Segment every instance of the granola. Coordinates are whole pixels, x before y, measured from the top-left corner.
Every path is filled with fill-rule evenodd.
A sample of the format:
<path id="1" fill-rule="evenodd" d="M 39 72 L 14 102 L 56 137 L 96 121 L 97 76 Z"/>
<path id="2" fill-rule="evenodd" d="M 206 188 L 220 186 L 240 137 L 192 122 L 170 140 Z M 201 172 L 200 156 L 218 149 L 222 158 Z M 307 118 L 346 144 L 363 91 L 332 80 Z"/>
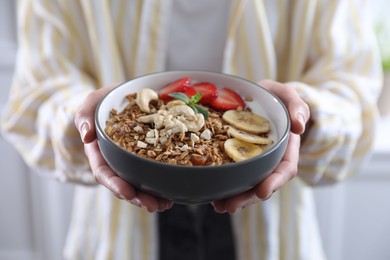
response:
<path id="1" fill-rule="evenodd" d="M 179 132 L 171 135 L 159 136 L 158 131 L 149 123 L 144 123 L 137 121 L 138 118 L 149 115 L 138 107 L 135 101 L 138 94 L 134 93 L 127 96 L 129 103 L 124 110 L 119 112 L 114 109 L 111 110 L 109 118 L 106 123 L 105 132 L 116 144 L 128 151 L 149 159 L 171 164 L 186 165 L 200 165 L 209 166 L 220 165 L 234 161 L 224 152 L 224 142 L 229 138 L 227 126 L 222 119 L 223 112 L 214 110 L 209 107 L 209 116 L 204 125 L 199 131 L 183 133 Z M 158 111 L 165 105 L 161 99 L 156 102 L 150 102 L 151 111 Z"/>
<path id="2" fill-rule="evenodd" d="M 171 164 L 194 166 L 213 166 L 246 160 L 262 153 L 264 147 L 273 143 L 269 137 L 270 127 L 268 119 L 253 113 L 242 98 L 233 90 L 226 88 L 218 90 L 215 85 L 207 82 L 202 82 L 190 85 L 190 78 L 184 78 L 169 84 L 163 88 L 158 93 L 151 89 L 142 89 L 136 93 L 130 94 L 126 96 L 129 102 L 127 106 L 121 111 L 111 110 L 109 118 L 106 122 L 105 132 L 111 140 L 124 149 L 137 155 L 153 160 Z"/>

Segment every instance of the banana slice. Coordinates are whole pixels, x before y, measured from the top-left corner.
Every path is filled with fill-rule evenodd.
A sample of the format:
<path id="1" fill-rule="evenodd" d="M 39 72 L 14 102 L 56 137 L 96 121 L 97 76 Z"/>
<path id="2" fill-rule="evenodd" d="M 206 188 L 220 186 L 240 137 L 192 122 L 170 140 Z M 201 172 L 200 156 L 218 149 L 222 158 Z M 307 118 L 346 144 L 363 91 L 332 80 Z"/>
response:
<path id="1" fill-rule="evenodd" d="M 267 138 L 252 134 L 237 129 L 233 127 L 229 126 L 228 130 L 228 134 L 233 137 L 239 140 L 250 143 L 263 145 L 267 145 L 272 144 L 272 140 L 271 140 Z"/>
<path id="2" fill-rule="evenodd" d="M 236 162 L 237 162 L 249 159 L 258 155 L 262 153 L 262 149 L 258 146 L 254 144 L 241 141 L 235 138 L 225 140 L 224 147 L 226 154 Z"/>
<path id="3" fill-rule="evenodd" d="M 222 118 L 229 124 L 240 130 L 250 133 L 254 134 L 265 133 L 269 132 L 270 128 L 269 121 L 265 118 L 261 116 L 248 111 L 227 110 L 223 115 Z"/>

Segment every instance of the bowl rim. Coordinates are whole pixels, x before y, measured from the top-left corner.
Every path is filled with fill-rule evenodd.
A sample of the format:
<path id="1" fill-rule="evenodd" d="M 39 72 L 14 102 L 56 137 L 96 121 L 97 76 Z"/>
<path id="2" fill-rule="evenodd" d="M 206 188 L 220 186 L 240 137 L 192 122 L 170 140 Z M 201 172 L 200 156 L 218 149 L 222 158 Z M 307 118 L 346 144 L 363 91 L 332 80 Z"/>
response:
<path id="1" fill-rule="evenodd" d="M 156 167 L 170 167 L 187 169 L 190 168 L 196 168 L 200 170 L 213 168 L 218 169 L 222 169 L 247 164 L 260 159 L 261 158 L 266 157 L 281 146 L 285 139 L 289 137 L 291 126 L 291 121 L 288 110 L 280 98 L 270 91 L 259 84 L 247 79 L 234 75 L 222 72 L 209 71 L 201 70 L 170 70 L 166 71 L 162 71 L 145 74 L 141 75 L 125 81 L 119 84 L 108 92 L 99 102 L 95 110 L 94 117 L 96 135 L 99 131 L 100 137 L 107 141 L 112 145 L 119 148 L 131 157 L 135 159 L 156 165 Z M 111 140 L 107 135 L 99 122 L 99 112 L 102 104 L 107 97 L 113 92 L 117 89 L 130 82 L 137 79 L 146 77 L 154 75 L 172 73 L 179 73 L 177 72 L 198 73 L 209 74 L 214 75 L 225 76 L 248 82 L 250 84 L 255 85 L 261 88 L 269 94 L 275 99 L 276 99 L 281 106 L 287 118 L 286 128 L 281 136 L 276 143 L 275 143 L 268 149 L 263 153 L 259 155 L 249 159 L 238 162 L 234 162 L 226 164 L 211 166 L 198 166 L 180 165 L 170 164 L 142 157 L 130 152 L 125 149 L 121 147 Z"/>

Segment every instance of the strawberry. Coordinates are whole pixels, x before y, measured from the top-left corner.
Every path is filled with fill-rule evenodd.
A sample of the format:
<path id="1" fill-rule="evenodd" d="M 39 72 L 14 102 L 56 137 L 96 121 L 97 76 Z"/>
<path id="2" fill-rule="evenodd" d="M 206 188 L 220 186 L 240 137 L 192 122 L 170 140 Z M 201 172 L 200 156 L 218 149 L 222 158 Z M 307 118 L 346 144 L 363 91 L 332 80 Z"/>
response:
<path id="1" fill-rule="evenodd" d="M 190 79 L 189 77 L 185 77 L 185 78 L 180 79 L 171 83 L 170 83 L 159 90 L 159 94 L 160 98 L 166 102 L 172 99 L 168 94 L 176 92 L 184 92 L 189 85 L 190 81 Z"/>
<path id="2" fill-rule="evenodd" d="M 208 104 L 214 100 L 218 97 L 218 91 L 217 87 L 213 84 L 206 82 L 202 82 L 192 85 L 192 87 L 197 91 L 195 92 L 200 93 L 202 94 L 202 98 L 200 99 L 199 103 L 204 104 Z"/>
<path id="3" fill-rule="evenodd" d="M 192 86 L 186 86 L 183 91 L 179 91 L 182 92 L 188 96 L 189 97 L 191 97 L 195 95 L 196 93 L 197 95 L 197 90 Z"/>
<path id="4" fill-rule="evenodd" d="M 229 110 L 236 109 L 240 106 L 245 109 L 245 103 L 244 101 L 238 93 L 232 90 L 227 88 L 224 88 L 219 91 L 219 95 L 218 96 L 214 101 L 210 102 L 210 105 L 214 108 L 218 110 L 225 111 Z"/>

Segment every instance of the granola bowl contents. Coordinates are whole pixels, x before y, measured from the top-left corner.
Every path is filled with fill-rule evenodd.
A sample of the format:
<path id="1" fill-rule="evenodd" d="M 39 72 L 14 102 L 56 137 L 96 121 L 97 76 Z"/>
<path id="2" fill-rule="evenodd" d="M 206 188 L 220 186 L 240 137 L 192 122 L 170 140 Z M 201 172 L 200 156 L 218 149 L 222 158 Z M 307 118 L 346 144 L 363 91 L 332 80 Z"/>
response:
<path id="1" fill-rule="evenodd" d="M 235 76 L 220 73 L 200 71 L 166 71 L 142 76 L 121 84 L 110 92 L 99 104 L 95 116 L 96 130 L 100 149 L 107 163 L 116 174 L 138 189 L 181 204 L 200 204 L 230 197 L 250 189 L 267 177 L 279 163 L 286 149 L 290 127 L 288 112 L 280 100 L 274 95 L 257 84 Z"/>

